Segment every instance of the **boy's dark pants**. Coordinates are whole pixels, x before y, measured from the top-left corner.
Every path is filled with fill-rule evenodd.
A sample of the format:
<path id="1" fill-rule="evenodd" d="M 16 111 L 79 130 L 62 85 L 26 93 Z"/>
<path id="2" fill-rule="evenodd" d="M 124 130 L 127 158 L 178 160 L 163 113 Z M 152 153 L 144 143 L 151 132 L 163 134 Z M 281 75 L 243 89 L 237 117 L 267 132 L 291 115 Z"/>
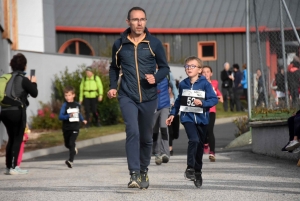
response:
<path id="1" fill-rule="evenodd" d="M 152 123 L 154 116 L 155 109 L 157 108 L 157 100 L 149 101 L 150 102 L 137 103 L 125 96 L 119 96 L 118 99 L 126 128 L 126 152 L 127 156 L 128 168 L 130 172 L 140 172 L 140 170 L 146 170 L 150 163 L 151 158 L 152 142 L 153 144 L 152 137 L 153 131 L 152 127 Z"/>
<path id="2" fill-rule="evenodd" d="M 189 140 L 188 145 L 187 161 L 187 165 L 194 168 L 196 172 L 201 172 L 202 168 L 202 162 L 204 147 L 204 142 L 206 137 L 206 133 L 207 125 L 191 123 L 192 122 L 187 122 L 183 124 Z"/>
<path id="3" fill-rule="evenodd" d="M 79 134 L 79 131 L 77 130 L 65 130 L 67 131 L 63 131 L 64 140 L 65 144 L 65 147 L 69 149 L 69 161 L 72 162 L 73 162 L 74 158 L 75 154 L 76 156 L 75 146 L 76 148 L 76 143 L 75 143 L 77 138 Z"/>
<path id="4" fill-rule="evenodd" d="M 300 139 L 300 116 L 299 114 L 288 118 L 289 135 L 289 141 L 292 141 L 294 138 L 294 136 L 298 136 L 298 139 Z"/>

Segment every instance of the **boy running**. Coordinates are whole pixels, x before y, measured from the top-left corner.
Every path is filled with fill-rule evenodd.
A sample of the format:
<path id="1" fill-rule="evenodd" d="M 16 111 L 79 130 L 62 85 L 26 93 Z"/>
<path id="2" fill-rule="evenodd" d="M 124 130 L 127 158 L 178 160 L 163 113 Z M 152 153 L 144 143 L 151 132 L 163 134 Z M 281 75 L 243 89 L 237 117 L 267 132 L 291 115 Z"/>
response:
<path id="1" fill-rule="evenodd" d="M 216 115 L 216 106 L 214 106 L 210 108 L 209 113 L 209 122 L 207 130 L 207 136 L 205 140 L 205 144 L 207 144 L 208 142 L 210 149 L 209 154 L 209 158 L 211 162 L 215 162 L 216 158 L 215 157 L 215 140 L 214 131 L 213 133 L 215 123 Z M 213 88 L 213 89 L 217 96 L 220 102 L 223 103 L 223 98 L 222 94 L 218 88 L 218 81 L 216 80 L 211 80 L 212 74 L 213 76 L 212 69 L 210 66 L 204 66 L 202 71 L 202 75 L 206 77 L 207 81 L 210 82 Z"/>
<path id="2" fill-rule="evenodd" d="M 65 147 L 69 149 L 69 159 L 65 161 L 65 164 L 70 168 L 72 168 L 74 157 L 78 152 L 75 142 L 79 134 L 80 125 L 80 121 L 82 121 L 86 125 L 87 121 L 83 119 L 83 118 L 80 112 L 80 107 L 79 103 L 75 102 L 74 103 L 75 94 L 75 90 L 74 88 L 69 86 L 64 89 L 64 95 L 66 102 L 64 102 L 61 108 L 59 116 L 59 119 L 63 121 L 63 123 L 62 127 L 65 145 Z"/>
<path id="3" fill-rule="evenodd" d="M 185 172 L 186 178 L 193 180 L 196 187 L 199 188 L 202 186 L 202 163 L 204 143 L 206 135 L 206 131 L 209 120 L 209 109 L 218 103 L 217 97 L 211 85 L 204 76 L 201 76 L 202 70 L 202 61 L 198 58 L 194 56 L 186 58 L 184 68 L 188 77 L 179 83 L 179 95 L 175 102 L 173 109 L 171 110 L 169 118 L 166 120 L 166 124 L 169 125 L 171 124 L 175 116 L 178 114 L 179 110 L 181 111 L 180 118 L 183 125 L 187 134 L 189 140 L 188 144 L 187 167 Z"/>

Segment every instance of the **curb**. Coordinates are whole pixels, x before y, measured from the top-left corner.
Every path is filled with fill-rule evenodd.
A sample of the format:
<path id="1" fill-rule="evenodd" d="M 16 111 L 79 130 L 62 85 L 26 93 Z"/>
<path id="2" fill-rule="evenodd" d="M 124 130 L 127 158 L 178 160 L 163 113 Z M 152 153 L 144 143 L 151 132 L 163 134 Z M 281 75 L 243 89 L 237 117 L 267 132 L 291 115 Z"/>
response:
<path id="1" fill-rule="evenodd" d="M 85 140 L 79 141 L 76 142 L 76 147 L 78 148 L 82 148 L 94 145 L 124 140 L 126 139 L 126 133 L 124 132 L 120 132 L 122 133 L 113 134 Z M 46 148 L 28 152 L 23 153 L 23 160 L 26 160 L 38 157 L 45 156 L 51 154 L 55 154 L 67 151 L 64 145 L 59 145 L 61 146 L 50 147 L 52 148 Z M 224 118 L 216 119 L 215 124 L 222 124 L 229 123 L 233 122 L 234 117 L 230 117 L 228 118 Z M 5 157 L 0 157 L 0 163 L 6 164 L 5 163 Z M 180 129 L 184 128 L 182 124 L 180 124 Z"/>

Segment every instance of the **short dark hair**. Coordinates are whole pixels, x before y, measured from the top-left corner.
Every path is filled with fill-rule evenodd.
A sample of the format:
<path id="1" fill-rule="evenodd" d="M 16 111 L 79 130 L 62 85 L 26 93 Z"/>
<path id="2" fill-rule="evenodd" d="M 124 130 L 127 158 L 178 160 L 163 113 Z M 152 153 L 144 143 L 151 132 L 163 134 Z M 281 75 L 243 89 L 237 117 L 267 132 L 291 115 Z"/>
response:
<path id="1" fill-rule="evenodd" d="M 135 7 L 131 8 L 128 12 L 127 19 L 130 20 L 130 15 L 132 11 L 137 10 L 143 11 L 146 17 L 146 12 L 143 8 L 139 7 Z"/>
<path id="2" fill-rule="evenodd" d="M 69 93 L 70 92 L 74 94 L 75 94 L 75 88 L 71 86 L 66 86 L 64 89 L 64 93 Z"/>
<path id="3" fill-rule="evenodd" d="M 211 72 L 213 72 L 211 67 L 207 65 L 205 65 L 204 64 L 203 69 L 206 68 L 210 69 Z"/>
<path id="4" fill-rule="evenodd" d="M 10 62 L 10 65 L 13 71 L 25 71 L 25 68 L 27 64 L 27 60 L 25 56 L 21 53 L 17 53 L 19 54 L 14 55 Z"/>
<path id="5" fill-rule="evenodd" d="M 235 68 L 239 70 L 239 68 L 240 68 L 238 64 L 233 64 L 233 68 Z"/>

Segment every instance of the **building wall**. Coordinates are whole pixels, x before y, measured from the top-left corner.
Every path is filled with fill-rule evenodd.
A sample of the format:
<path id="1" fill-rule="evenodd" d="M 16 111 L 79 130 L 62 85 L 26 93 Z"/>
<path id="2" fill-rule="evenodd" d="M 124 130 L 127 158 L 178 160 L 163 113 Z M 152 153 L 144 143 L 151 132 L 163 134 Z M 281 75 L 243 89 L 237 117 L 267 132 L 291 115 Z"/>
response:
<path id="1" fill-rule="evenodd" d="M 232 64 L 237 62 L 241 67 L 243 63 L 246 63 L 246 44 L 245 46 L 246 37 L 244 33 L 237 33 L 233 34 L 187 34 L 183 35 L 165 34 L 153 34 L 158 38 L 164 43 L 169 43 L 170 47 L 170 64 L 181 65 L 186 57 L 192 55 L 198 55 L 197 43 L 200 41 L 216 41 L 217 45 L 217 60 L 204 62 L 206 65 L 210 65 L 214 72 L 213 79 L 219 79 L 219 73 L 223 68 L 223 64 L 227 61 Z M 57 51 L 63 43 L 70 39 L 75 38 L 80 38 L 85 40 L 94 48 L 96 56 L 111 56 L 111 48 L 115 40 L 121 36 L 118 34 L 98 34 L 80 33 L 76 33 L 58 32 L 57 35 Z"/>
<path id="2" fill-rule="evenodd" d="M 44 38 L 44 52 L 51 53 L 55 53 L 56 51 L 56 40 L 55 23 L 55 19 L 54 4 L 54 0 L 43 0 L 43 12 Z"/>

